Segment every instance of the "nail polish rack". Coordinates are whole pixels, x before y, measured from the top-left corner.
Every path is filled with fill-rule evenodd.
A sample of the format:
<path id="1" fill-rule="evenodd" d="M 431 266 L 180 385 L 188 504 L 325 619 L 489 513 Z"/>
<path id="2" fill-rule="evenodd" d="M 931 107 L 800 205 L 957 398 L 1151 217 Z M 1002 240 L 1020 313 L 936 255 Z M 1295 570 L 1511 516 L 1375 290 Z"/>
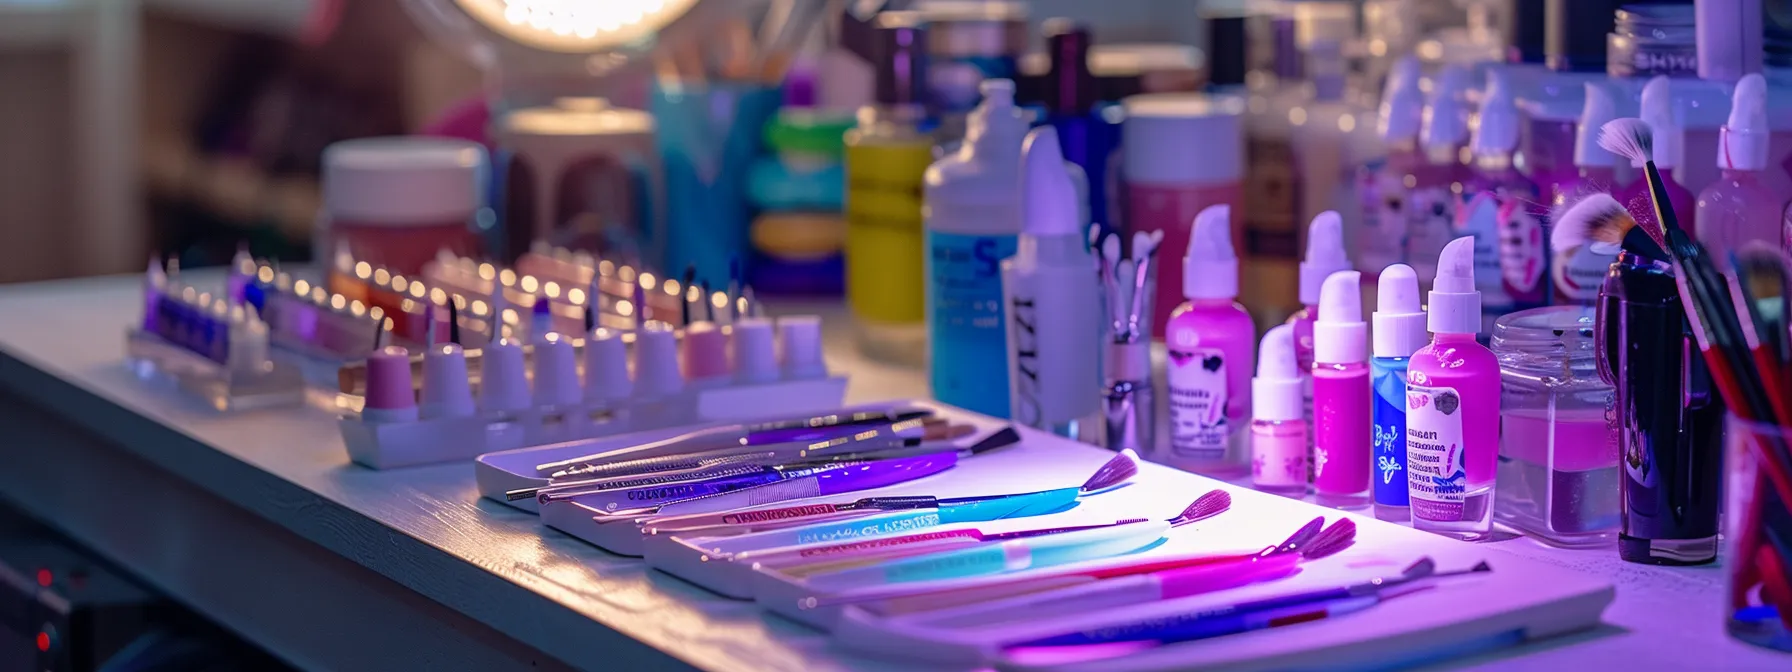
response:
<path id="1" fill-rule="evenodd" d="M 144 315 L 140 323 L 127 329 L 125 348 L 127 365 L 142 379 L 166 379 L 220 411 L 275 407 L 302 403 L 305 397 L 305 383 L 297 368 L 269 357 L 270 328 L 255 308 L 224 294 L 215 295 L 179 283 L 178 267 L 168 268 L 153 260 L 144 281 Z"/>
<path id="2" fill-rule="evenodd" d="M 821 357 L 819 319 L 809 315 L 777 319 L 743 318 L 730 326 L 698 321 L 682 331 L 665 322 L 649 321 L 633 334 L 600 327 L 582 341 L 549 332 L 527 347 L 507 336 L 473 354 L 451 343 L 428 346 L 418 364 L 404 347 L 388 347 L 372 355 L 365 366 L 365 390 L 358 413 L 351 411 L 338 423 L 350 456 L 356 463 L 379 469 L 468 460 L 485 453 L 707 422 L 826 410 L 839 407 L 845 394 L 846 376 L 830 375 Z M 469 370 L 469 359 L 478 361 L 477 371 Z"/>

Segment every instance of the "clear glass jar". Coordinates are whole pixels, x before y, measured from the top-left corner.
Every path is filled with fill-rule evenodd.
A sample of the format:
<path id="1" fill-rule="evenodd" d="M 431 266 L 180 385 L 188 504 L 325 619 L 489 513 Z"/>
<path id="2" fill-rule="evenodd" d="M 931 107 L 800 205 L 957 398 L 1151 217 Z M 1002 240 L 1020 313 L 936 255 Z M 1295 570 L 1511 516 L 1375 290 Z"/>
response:
<path id="1" fill-rule="evenodd" d="M 1553 545 L 1569 547 L 1599 546 L 1614 542 L 1619 524 L 1619 454 L 1616 428 L 1614 388 L 1601 380 L 1595 365 L 1594 309 L 1586 306 L 1551 306 L 1508 314 L 1496 320 L 1491 345 L 1502 371 L 1501 440 L 1495 519 Z"/>
<path id="2" fill-rule="evenodd" d="M 1613 32 L 1608 35 L 1607 73 L 1616 77 L 1652 77 L 1658 75 L 1677 77 L 1696 77 L 1698 69 L 1694 9 L 1691 3 L 1683 4 L 1627 5 L 1616 11 Z"/>

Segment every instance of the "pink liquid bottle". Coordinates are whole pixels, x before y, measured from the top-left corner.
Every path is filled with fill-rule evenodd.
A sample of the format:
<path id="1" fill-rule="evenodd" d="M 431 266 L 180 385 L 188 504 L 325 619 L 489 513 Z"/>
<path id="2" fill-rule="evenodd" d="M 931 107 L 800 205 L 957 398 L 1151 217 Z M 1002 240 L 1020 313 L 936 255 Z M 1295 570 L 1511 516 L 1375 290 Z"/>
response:
<path id="1" fill-rule="evenodd" d="M 1429 283 L 1436 272 L 1434 261 L 1441 250 L 1454 236 L 1454 223 L 1464 184 L 1470 176 L 1462 158 L 1469 135 L 1466 110 L 1462 97 L 1469 84 L 1470 74 L 1460 66 L 1446 66 L 1435 79 L 1420 130 L 1420 146 L 1425 157 L 1404 182 L 1408 189 L 1405 207 L 1407 215 L 1407 260 L 1418 274 L 1421 284 Z"/>
<path id="2" fill-rule="evenodd" d="M 1254 364 L 1255 329 L 1251 317 L 1236 301 L 1238 290 L 1238 263 L 1231 240 L 1230 205 L 1213 205 L 1201 211 L 1195 220 L 1183 265 L 1182 286 L 1186 301 L 1172 312 L 1165 330 L 1170 440 L 1154 461 L 1174 467 L 1219 478 L 1230 478 L 1245 475 L 1248 463 L 1242 431 L 1251 413 L 1250 385 Z"/>
<path id="3" fill-rule="evenodd" d="M 1586 196 L 1596 193 L 1609 193 L 1618 187 L 1614 169 L 1618 157 L 1598 146 L 1597 139 L 1604 124 L 1616 118 L 1615 105 L 1609 89 L 1601 84 L 1590 82 L 1585 84 L 1585 101 L 1575 134 L 1573 159 L 1577 174 L 1556 186 L 1551 200 L 1552 212 L 1559 213 Z M 1597 253 L 1585 245 L 1556 254 L 1550 265 L 1555 294 L 1555 304 L 1593 305 L 1610 263 L 1615 260 L 1616 254 Z"/>
<path id="4" fill-rule="evenodd" d="M 1696 201 L 1696 228 L 1709 251 L 1723 259 L 1749 242 L 1758 241 L 1774 244 L 1779 242 L 1779 215 L 1784 198 L 1775 194 L 1764 181 L 1770 135 L 1766 111 L 1766 82 L 1760 74 L 1749 74 L 1736 84 L 1728 123 L 1721 128 L 1717 159 L 1721 177 L 1702 191 Z"/>
<path id="5" fill-rule="evenodd" d="M 1309 426 L 1305 419 L 1303 406 L 1305 394 L 1302 376 L 1296 360 L 1292 326 L 1284 324 L 1270 329 L 1260 344 L 1257 373 L 1252 383 L 1253 417 L 1250 430 L 1252 462 L 1252 485 L 1256 490 L 1294 497 L 1304 496 L 1308 487 Z"/>
<path id="6" fill-rule="evenodd" d="M 1429 297 L 1428 327 L 1434 333 L 1432 343 L 1413 354 L 1408 372 L 1407 405 L 1408 487 L 1414 528 L 1465 540 L 1481 540 L 1490 536 L 1498 455 L 1501 376 L 1497 357 L 1474 339 L 1480 327 L 1480 297 L 1475 288 L 1473 237 L 1462 237 L 1448 244 L 1438 258 L 1438 274 Z"/>
<path id="7" fill-rule="evenodd" d="M 1316 216 L 1310 224 L 1304 261 L 1299 266 L 1299 300 L 1303 307 L 1289 318 L 1286 324 L 1292 327 L 1295 351 L 1303 384 L 1303 417 L 1311 426 L 1314 416 L 1313 395 L 1314 325 L 1320 314 L 1321 287 L 1328 277 L 1337 272 L 1350 269 L 1352 265 L 1346 255 L 1340 215 L 1334 211 L 1325 211 Z M 1313 477 L 1314 458 L 1310 433 L 1307 462 L 1309 483 Z"/>
<path id="8" fill-rule="evenodd" d="M 1682 155 L 1684 130 L 1676 118 L 1673 100 L 1669 91 L 1669 77 L 1659 76 L 1650 80 L 1644 87 L 1641 99 L 1641 119 L 1652 127 L 1653 159 L 1662 178 L 1669 202 L 1680 224 L 1697 237 L 1696 215 L 1694 211 L 1696 196 L 1676 181 L 1672 175 Z M 1646 231 L 1661 231 L 1660 224 L 1655 217 L 1653 203 L 1646 180 L 1638 179 L 1633 183 L 1612 194 Z M 1643 164 L 1633 161 L 1632 165 L 1640 170 Z"/>
<path id="9" fill-rule="evenodd" d="M 1321 318 L 1316 322 L 1313 373 L 1314 401 L 1314 486 L 1317 504 L 1342 508 L 1359 508 L 1369 505 L 1373 438 L 1370 375 L 1368 363 L 1368 327 L 1363 315 L 1359 271 L 1350 270 L 1334 273 L 1324 281 L 1321 294 Z"/>

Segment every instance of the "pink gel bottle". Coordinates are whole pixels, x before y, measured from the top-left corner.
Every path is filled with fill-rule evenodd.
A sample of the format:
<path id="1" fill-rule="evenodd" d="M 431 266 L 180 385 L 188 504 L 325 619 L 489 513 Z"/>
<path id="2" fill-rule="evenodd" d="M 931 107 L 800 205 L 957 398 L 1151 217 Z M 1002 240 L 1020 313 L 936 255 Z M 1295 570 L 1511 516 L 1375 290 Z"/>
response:
<path id="1" fill-rule="evenodd" d="M 1363 314 L 1359 271 L 1350 270 L 1333 273 L 1321 286 L 1320 319 L 1315 322 L 1313 375 L 1314 485 L 1317 504 L 1342 508 L 1356 508 L 1368 505 L 1371 485 L 1370 470 L 1372 459 L 1371 392 L 1367 350 L 1368 330 Z"/>
<path id="2" fill-rule="evenodd" d="M 1480 325 L 1480 297 L 1475 288 L 1473 237 L 1463 237 L 1448 243 L 1438 258 L 1438 274 L 1430 293 L 1428 325 L 1434 335 L 1431 344 L 1414 353 L 1408 371 L 1407 404 L 1407 469 L 1413 528 L 1465 540 L 1483 540 L 1490 535 L 1498 454 L 1501 377 L 1497 356 L 1474 340 Z"/>
<path id="3" fill-rule="evenodd" d="M 1251 317 L 1236 301 L 1238 290 L 1238 262 L 1231 242 L 1230 205 L 1212 205 L 1201 211 L 1195 220 L 1183 265 L 1182 286 L 1186 301 L 1172 312 L 1165 330 L 1170 437 L 1167 453 L 1160 454 L 1156 462 L 1225 480 L 1246 474 L 1247 461 L 1242 439 L 1244 424 L 1251 415 L 1250 385 L 1254 364 L 1255 329 Z"/>
<path id="4" fill-rule="evenodd" d="M 1663 180 L 1670 204 L 1681 226 L 1696 237 L 1697 229 L 1695 208 L 1696 196 L 1674 179 L 1673 172 L 1681 157 L 1684 131 L 1676 119 L 1668 76 L 1658 76 L 1648 82 L 1644 87 L 1641 99 L 1641 119 L 1649 124 L 1653 132 L 1652 158 Z M 1646 179 L 1637 179 L 1630 185 L 1612 193 L 1645 231 L 1659 231 L 1660 224 L 1655 217 L 1653 202 Z M 1640 170 L 1643 164 L 1633 161 L 1632 165 Z"/>
<path id="5" fill-rule="evenodd" d="M 1306 493 L 1309 479 L 1307 464 L 1309 445 L 1308 425 L 1304 416 L 1304 382 L 1296 359 L 1292 326 L 1284 324 L 1270 329 L 1260 344 L 1257 374 L 1252 383 L 1253 417 L 1250 430 L 1252 462 L 1251 470 L 1253 487 L 1258 490 L 1286 496 L 1301 497 Z"/>
<path id="6" fill-rule="evenodd" d="M 1764 182 L 1764 172 L 1767 166 L 1769 134 L 1766 109 L 1766 82 L 1760 74 L 1749 74 L 1737 82 L 1728 123 L 1722 127 L 1716 160 L 1722 176 L 1699 194 L 1696 203 L 1696 228 L 1709 251 L 1722 259 L 1748 242 L 1759 241 L 1774 244 L 1779 243 L 1779 216 L 1784 198 L 1775 194 Z"/>

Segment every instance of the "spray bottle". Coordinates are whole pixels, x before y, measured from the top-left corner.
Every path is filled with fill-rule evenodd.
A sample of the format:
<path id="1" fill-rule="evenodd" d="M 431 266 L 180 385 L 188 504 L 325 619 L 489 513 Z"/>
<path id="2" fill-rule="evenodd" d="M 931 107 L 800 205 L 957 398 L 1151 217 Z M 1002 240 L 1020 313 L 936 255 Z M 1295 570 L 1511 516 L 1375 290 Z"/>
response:
<path id="1" fill-rule="evenodd" d="M 1224 479 L 1244 475 L 1246 464 L 1241 438 L 1245 419 L 1251 417 L 1250 381 L 1254 368 L 1255 332 L 1251 317 L 1236 300 L 1238 292 L 1238 261 L 1231 242 L 1230 206 L 1215 204 L 1197 214 L 1184 263 L 1183 285 L 1186 301 L 1174 310 L 1165 329 L 1170 425 L 1169 452 L 1155 461 L 1175 467 Z"/>
<path id="2" fill-rule="evenodd" d="M 1421 309 L 1418 277 L 1410 266 L 1395 264 L 1381 272 L 1375 312 L 1372 317 L 1373 357 L 1370 362 L 1373 405 L 1371 415 L 1373 438 L 1373 471 L 1374 514 L 1379 519 L 1406 523 L 1410 518 L 1406 446 L 1406 383 L 1411 356 L 1427 344 L 1426 315 Z"/>
<path id="3" fill-rule="evenodd" d="M 934 163 L 926 170 L 923 214 L 926 240 L 925 275 L 930 354 L 929 368 L 932 393 L 938 400 L 991 416 L 1006 417 L 1009 411 L 1005 325 L 999 263 L 1014 254 L 1020 225 L 1020 152 L 1028 127 L 1026 115 L 1013 104 L 1014 86 L 1010 80 L 985 80 L 981 86 L 984 99 L 969 116 L 967 136 L 958 151 Z"/>
<path id="4" fill-rule="evenodd" d="M 1476 341 L 1482 311 L 1476 281 L 1473 237 L 1461 237 L 1447 244 L 1436 262 L 1438 270 L 1429 299 L 1428 326 L 1433 333 L 1433 341 L 1413 354 L 1408 368 L 1406 398 L 1406 441 L 1408 482 L 1413 528 L 1465 540 L 1481 540 L 1490 536 L 1498 452 L 1501 375 L 1496 355 Z"/>
<path id="5" fill-rule="evenodd" d="M 1696 200 L 1696 229 L 1710 252 L 1722 259 L 1752 240 L 1776 245 L 1781 242 L 1780 218 L 1783 199 L 1766 186 L 1764 172 L 1767 166 L 1770 134 L 1766 110 L 1767 86 L 1761 74 L 1748 74 L 1737 83 L 1727 124 L 1722 127 L 1716 162 L 1721 171 L 1720 178 L 1704 189 Z"/>
<path id="6" fill-rule="evenodd" d="M 1076 438 L 1078 421 L 1097 412 L 1100 377 L 1097 354 L 1100 344 L 1099 294 L 1091 273 L 1095 261 L 1083 242 L 1074 181 L 1061 154 L 1056 129 L 1046 125 L 1027 134 L 1022 157 L 1022 227 L 1015 256 L 1001 263 L 1003 294 L 1010 322 L 1007 331 L 1011 416 L 1017 422 Z"/>
<path id="7" fill-rule="evenodd" d="M 1317 504 L 1342 508 L 1362 507 L 1369 503 L 1372 452 L 1371 395 L 1367 345 L 1368 325 L 1363 318 L 1359 271 L 1343 270 L 1328 276 L 1321 289 L 1319 320 L 1315 321 L 1313 378 L 1314 398 L 1314 486 Z"/>
<path id="8" fill-rule="evenodd" d="M 1494 320 L 1510 312 L 1545 305 L 1548 297 L 1546 238 L 1542 214 L 1534 211 L 1539 199 L 1537 186 L 1516 169 L 1513 159 L 1519 140 L 1519 110 L 1502 74 L 1496 70 L 1488 73 L 1488 84 L 1483 94 L 1478 123 L 1471 142 L 1473 173 L 1464 190 L 1465 201 L 1457 216 L 1457 233 L 1474 236 L 1477 286 L 1482 298 L 1483 334 L 1490 334 Z"/>

